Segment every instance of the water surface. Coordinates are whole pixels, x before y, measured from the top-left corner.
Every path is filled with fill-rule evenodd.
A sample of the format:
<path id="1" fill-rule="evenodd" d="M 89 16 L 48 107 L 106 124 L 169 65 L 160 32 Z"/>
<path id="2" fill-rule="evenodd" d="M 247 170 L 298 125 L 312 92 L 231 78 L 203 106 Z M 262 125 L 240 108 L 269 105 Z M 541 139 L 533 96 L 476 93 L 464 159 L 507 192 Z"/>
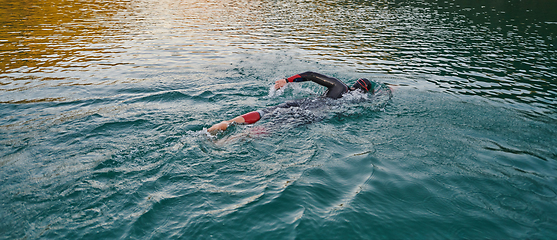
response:
<path id="1" fill-rule="evenodd" d="M 379 239 L 554 238 L 557 221 L 557 140 L 557 98 L 556 4 L 552 1 L 304 1 L 136 0 L 128 1 L 80 0 L 17 1 L 2 0 L 0 6 L 0 203 L 0 236 L 4 239 L 63 239 L 168 238 L 195 239 Z M 203 130 L 224 119 L 291 100 L 319 96 L 325 89 L 308 83 L 293 85 L 279 93 L 269 90 L 275 80 L 308 70 L 334 76 L 350 84 L 362 76 L 387 84 L 393 89 L 393 99 L 350 105 L 319 114 L 321 121 L 281 128 L 266 134 L 257 134 L 258 128 L 275 124 L 268 119 L 251 126 L 235 126 L 213 138 Z"/>

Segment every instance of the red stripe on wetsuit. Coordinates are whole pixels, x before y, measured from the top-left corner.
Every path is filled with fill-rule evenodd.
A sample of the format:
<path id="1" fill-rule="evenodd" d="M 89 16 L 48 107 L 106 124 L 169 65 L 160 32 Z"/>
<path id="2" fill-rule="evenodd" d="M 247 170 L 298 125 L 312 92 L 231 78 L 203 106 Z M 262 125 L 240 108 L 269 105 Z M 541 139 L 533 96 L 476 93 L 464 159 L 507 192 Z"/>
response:
<path id="1" fill-rule="evenodd" d="M 252 124 L 260 120 L 261 118 L 261 116 L 259 112 L 255 111 L 251 112 L 250 112 L 243 115 L 240 117 L 243 117 L 245 121 L 245 123 L 250 124 Z"/>
<path id="2" fill-rule="evenodd" d="M 286 79 L 288 83 L 289 82 L 293 82 L 297 79 L 302 79 L 302 77 L 298 74 L 295 75 L 290 77 Z"/>

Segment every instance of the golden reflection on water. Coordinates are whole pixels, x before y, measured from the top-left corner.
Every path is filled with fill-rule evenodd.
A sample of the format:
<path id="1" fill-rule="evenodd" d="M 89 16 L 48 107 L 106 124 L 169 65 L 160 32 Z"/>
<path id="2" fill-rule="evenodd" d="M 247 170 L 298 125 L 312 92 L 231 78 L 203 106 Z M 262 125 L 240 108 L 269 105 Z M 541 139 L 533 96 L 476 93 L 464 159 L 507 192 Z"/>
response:
<path id="1" fill-rule="evenodd" d="M 4 0 L 0 8 L 1 19 L 0 42 L 0 91 L 22 91 L 46 85 L 39 82 L 51 82 L 45 86 L 57 87 L 67 85 L 66 81 L 79 82 L 89 82 L 98 80 L 84 79 L 86 75 L 78 75 L 68 79 L 68 72 L 85 71 L 97 74 L 103 70 L 112 69 L 116 66 L 129 64 L 131 68 L 147 68 L 167 59 L 160 57 L 172 51 L 172 56 L 184 56 L 211 55 L 199 60 L 210 61 L 216 57 L 233 54 L 237 50 L 278 50 L 296 45 L 301 49 L 312 51 L 326 51 L 325 56 L 360 54 L 375 49 L 373 41 L 354 40 L 349 36 L 362 32 L 361 24 L 377 17 L 372 14 L 359 14 L 357 5 L 338 8 L 338 3 L 333 1 L 298 2 L 208 0 L 113 1 L 103 0 L 66 0 L 26 1 Z M 377 34 L 383 26 L 379 23 L 377 29 L 365 29 L 369 35 Z M 374 57 L 382 58 L 389 54 L 387 50 L 377 54 Z M 338 24 L 348 20 L 355 24 L 339 26 Z M 344 44 L 350 41 L 357 41 L 357 44 Z M 380 1 L 378 7 L 383 8 Z M 119 69 L 120 73 L 127 69 Z"/>
<path id="2" fill-rule="evenodd" d="M 96 51 L 102 49 L 89 49 L 88 46 L 93 43 L 97 43 L 108 40 L 100 35 L 107 35 L 108 27 L 103 24 L 103 19 L 108 18 L 125 6 L 111 1 L 99 2 L 74 1 L 58 0 L 34 1 L 28 0 L 24 1 L 12 0 L 3 1 L 0 11 L 2 29 L 0 33 L 0 50 L 3 58 L 0 64 L 0 70 L 4 73 L 19 72 L 17 73 L 48 71 L 64 62 L 70 63 L 74 66 L 78 66 L 80 62 L 91 60 L 83 51 Z"/>
<path id="3" fill-rule="evenodd" d="M 163 55 L 173 51 L 172 56 L 178 56 L 206 54 L 220 54 L 218 43 L 223 37 L 222 33 L 245 27 L 246 21 L 242 21 L 235 26 L 229 26 L 235 22 L 235 17 L 250 18 L 249 10 L 252 6 L 257 7 L 258 1 L 247 2 L 191 0 L 179 1 L 168 0 L 154 1 L 64 0 L 31 1 L 2 0 L 0 6 L 0 58 L 0 92 L 19 92 L 36 88 L 84 85 L 98 85 L 130 82 L 133 77 L 126 77 L 125 73 L 136 68 L 147 68 L 165 60 Z M 60 100 L 64 98 L 44 97 L 40 100 L 28 99 L 19 99 L 4 95 L 0 101 L 4 103 L 16 103 L 55 100 Z M 127 68 L 117 68 L 122 65 L 132 65 Z M 224 16 L 229 16 L 229 20 L 222 20 Z M 106 69 L 114 72 L 102 73 Z M 112 77 L 119 74 L 124 76 Z M 172 41 L 167 39 L 178 38 Z"/>

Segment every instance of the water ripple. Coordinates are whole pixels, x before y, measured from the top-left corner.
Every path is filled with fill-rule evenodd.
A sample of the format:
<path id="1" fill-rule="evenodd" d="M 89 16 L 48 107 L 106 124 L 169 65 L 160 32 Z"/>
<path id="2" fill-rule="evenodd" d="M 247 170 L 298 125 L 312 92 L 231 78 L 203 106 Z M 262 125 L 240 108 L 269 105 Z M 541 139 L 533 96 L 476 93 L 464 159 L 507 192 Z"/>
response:
<path id="1" fill-rule="evenodd" d="M 66 238 L 97 239 L 134 238 L 256 239 L 277 238 L 325 239 L 490 238 L 546 238 L 557 235 L 554 228 L 557 191 L 553 183 L 557 154 L 554 147 L 557 89 L 555 2 L 543 0 L 511 2 L 432 1 L 331 1 L 233 1 L 219 0 L 65 1 L 61 0 L 27 1 L 5 0 L 0 5 L 0 191 L 0 239 L 29 238 Z M 324 88 L 307 84 L 273 92 L 268 90 L 274 81 L 310 69 L 353 83 L 362 76 L 388 83 L 376 97 L 363 104 L 346 104 L 326 113 L 292 111 L 292 116 L 309 118 L 304 124 L 279 124 L 265 119 L 253 126 L 238 125 L 217 136 L 208 135 L 206 128 L 215 122 L 294 99 L 319 95 Z M 273 133 L 259 134 L 262 128 L 275 127 Z"/>

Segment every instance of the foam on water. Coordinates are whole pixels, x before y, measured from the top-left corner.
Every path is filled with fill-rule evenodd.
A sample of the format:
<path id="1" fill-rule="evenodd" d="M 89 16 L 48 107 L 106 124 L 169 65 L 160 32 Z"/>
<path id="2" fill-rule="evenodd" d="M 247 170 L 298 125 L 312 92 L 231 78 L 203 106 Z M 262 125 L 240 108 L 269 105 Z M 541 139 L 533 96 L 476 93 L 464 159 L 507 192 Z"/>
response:
<path id="1" fill-rule="evenodd" d="M 273 84 L 269 88 L 267 98 L 278 98 L 282 96 L 283 97 L 290 97 L 290 98 L 298 96 L 318 96 L 319 94 L 314 89 L 306 87 L 304 87 L 304 84 L 300 83 L 288 83 L 283 87 L 279 89 L 275 89 Z"/>

